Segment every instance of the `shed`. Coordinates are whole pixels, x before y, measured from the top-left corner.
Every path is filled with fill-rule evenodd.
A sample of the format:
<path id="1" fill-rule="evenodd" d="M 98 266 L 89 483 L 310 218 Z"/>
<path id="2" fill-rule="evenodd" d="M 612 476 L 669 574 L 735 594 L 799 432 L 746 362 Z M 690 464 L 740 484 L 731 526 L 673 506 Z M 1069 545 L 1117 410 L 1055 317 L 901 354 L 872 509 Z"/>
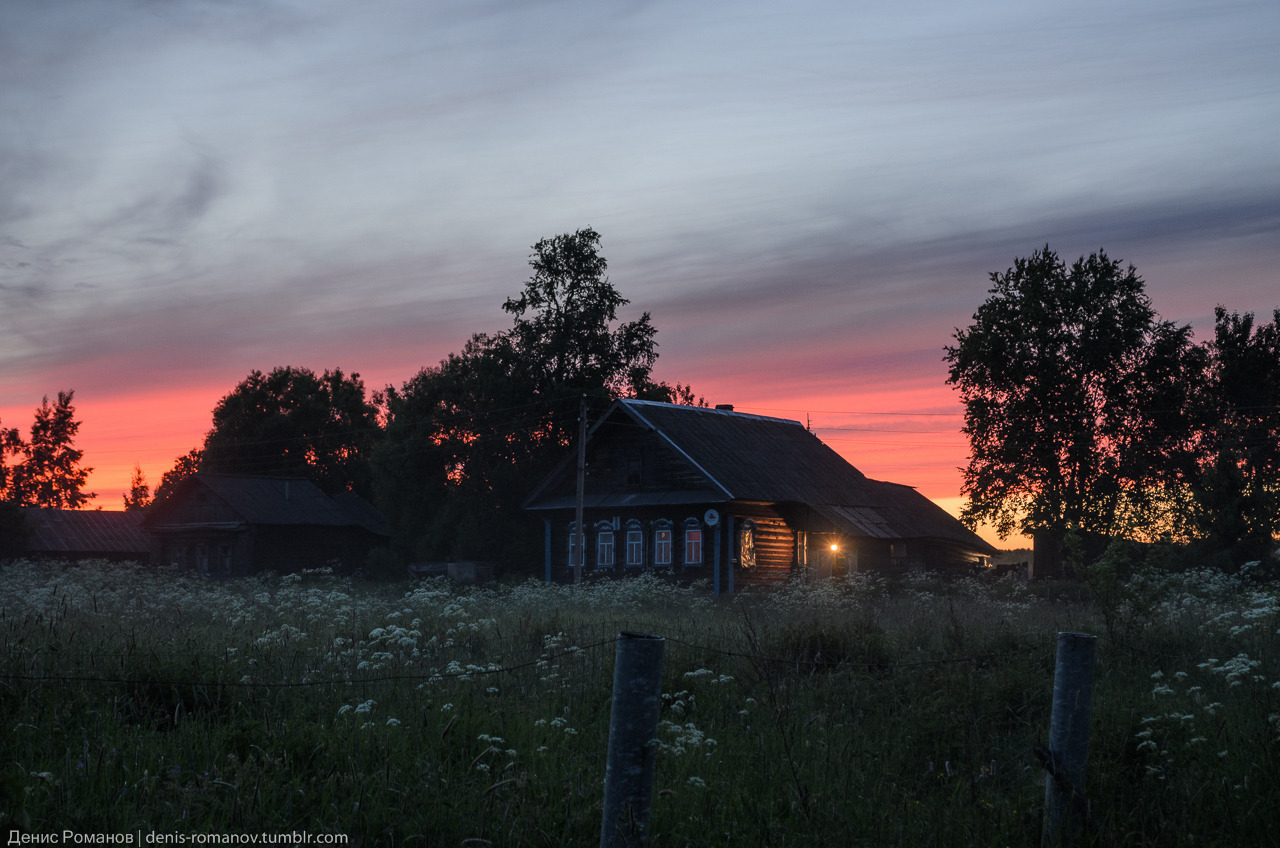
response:
<path id="1" fill-rule="evenodd" d="M 987 564 L 995 549 L 911 486 L 869 479 L 797 421 L 716 409 L 625 399 L 616 401 L 588 432 L 584 489 L 585 552 L 571 546 L 576 494 L 576 453 L 566 457 L 538 486 L 524 506 L 545 518 L 545 579 L 570 579 L 580 559 L 585 572 L 621 574 L 657 571 L 694 579 L 708 578 L 718 592 L 784 581 L 795 575 L 824 577 L 864 571 L 891 574 L 930 570 L 955 573 Z"/>
<path id="2" fill-rule="evenodd" d="M 225 475 L 200 472 L 182 481 L 165 501 L 152 507 L 141 525 L 149 537 L 153 560 L 212 576 L 233 576 L 267 571 L 288 572 L 329 566 L 347 572 L 364 566 L 371 550 L 387 544 L 390 534 L 383 516 L 370 503 L 349 491 L 330 497 L 304 477 Z"/>
<path id="3" fill-rule="evenodd" d="M 150 554 L 149 542 L 140 525 L 144 513 L 134 511 L 81 510 L 29 507 L 22 510 L 29 532 L 26 550 L 29 555 L 40 558 L 69 560 L 100 559 L 119 562 L 124 561 L 148 562 Z"/>

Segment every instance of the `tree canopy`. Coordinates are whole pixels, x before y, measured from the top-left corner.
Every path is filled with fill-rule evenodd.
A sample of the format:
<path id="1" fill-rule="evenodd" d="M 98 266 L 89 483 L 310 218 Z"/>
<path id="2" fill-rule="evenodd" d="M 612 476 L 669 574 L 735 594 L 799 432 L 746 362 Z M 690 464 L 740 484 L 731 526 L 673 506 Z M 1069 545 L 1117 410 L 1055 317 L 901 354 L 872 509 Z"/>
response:
<path id="1" fill-rule="evenodd" d="M 74 391 L 59 391 L 56 403 L 51 405 L 46 395 L 36 411 L 28 440 L 23 442 L 16 430 L 0 430 L 0 478 L 4 499 L 19 506 L 78 509 L 97 495 L 83 491 L 92 468 L 82 467 L 83 451 L 73 445 L 82 422 L 75 419 Z M 22 456 L 19 463 L 4 469 L 3 456 Z"/>
<path id="2" fill-rule="evenodd" d="M 647 312 L 629 322 L 618 322 L 618 310 L 629 303 L 606 277 L 607 262 L 599 250 L 600 235 L 590 228 L 537 241 L 529 261 L 533 272 L 520 295 L 504 302 L 503 309 L 514 317 L 506 332 L 473 335 L 461 352 L 452 354 L 435 367 L 425 368 L 399 388 L 387 387 L 387 436 L 375 454 L 380 506 L 400 531 L 410 557 L 511 558 L 531 544 L 517 530 L 527 524 L 519 513 L 523 499 L 575 439 L 581 403 L 586 398 L 590 418 L 619 396 L 639 396 L 672 400 L 693 398 L 687 387 L 652 382 L 651 372 L 657 357 L 655 331 Z M 510 532 L 495 534 L 497 525 Z"/>
<path id="3" fill-rule="evenodd" d="M 1158 320 L 1134 266 L 1124 267 L 1101 251 L 1067 265 L 1047 246 L 1002 272 L 991 273 L 992 289 L 968 328 L 955 331 L 956 345 L 945 347 L 950 383 L 960 390 L 971 451 L 961 490 L 968 499 L 961 516 L 969 525 L 991 522 L 1001 535 L 1073 528 L 1107 535 L 1151 506 L 1195 468 L 1194 431 L 1182 416 L 1198 393 L 1200 367 L 1189 329 Z"/>
<path id="4" fill-rule="evenodd" d="M 139 464 L 135 464 L 134 470 L 131 478 L 130 489 L 122 496 L 123 506 L 126 512 L 145 510 L 151 504 L 151 493 L 149 485 L 145 481 L 145 476 Z"/>
<path id="5" fill-rule="evenodd" d="M 1220 306 L 1215 309 L 1215 334 L 1206 346 L 1208 355 L 1209 406 L 1204 429 L 1201 476 L 1194 491 L 1197 520 L 1202 534 L 1227 551 L 1235 562 L 1270 558 L 1275 535 L 1280 531 L 1280 310 L 1274 311 L 1271 323 L 1256 324 L 1253 313 L 1236 314 Z"/>
<path id="6" fill-rule="evenodd" d="M 306 476 L 329 494 L 349 489 L 367 495 L 372 491 L 368 459 L 379 432 L 378 410 L 369 401 L 359 374 L 345 375 L 341 370 L 325 371 L 320 377 L 308 368 L 281 366 L 266 374 L 255 370 L 218 402 L 213 411 L 213 426 L 206 437 L 199 461 L 199 470 L 224 473 Z"/>
<path id="7" fill-rule="evenodd" d="M 200 448 L 193 448 L 187 453 L 175 459 L 173 467 L 162 475 L 160 483 L 157 485 L 150 503 L 154 504 L 162 502 L 167 499 L 181 482 L 199 471 L 202 457 L 202 452 Z"/>

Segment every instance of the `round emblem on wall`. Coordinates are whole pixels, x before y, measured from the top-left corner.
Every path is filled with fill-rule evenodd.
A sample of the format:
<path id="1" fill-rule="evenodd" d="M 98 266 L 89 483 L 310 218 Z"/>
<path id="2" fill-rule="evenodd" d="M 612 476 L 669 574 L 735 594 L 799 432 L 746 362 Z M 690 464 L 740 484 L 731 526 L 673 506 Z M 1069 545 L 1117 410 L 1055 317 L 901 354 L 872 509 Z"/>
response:
<path id="1" fill-rule="evenodd" d="M 715 526 L 718 524 L 720 516 L 717 510 L 713 509 L 708 509 L 704 514 L 704 523 L 710 526 Z"/>

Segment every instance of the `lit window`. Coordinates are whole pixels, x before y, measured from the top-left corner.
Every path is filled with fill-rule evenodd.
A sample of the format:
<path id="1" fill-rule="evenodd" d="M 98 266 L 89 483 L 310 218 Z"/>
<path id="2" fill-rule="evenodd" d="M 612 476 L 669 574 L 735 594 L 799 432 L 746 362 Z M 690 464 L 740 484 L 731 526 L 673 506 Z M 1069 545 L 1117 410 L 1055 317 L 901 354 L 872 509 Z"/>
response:
<path id="1" fill-rule="evenodd" d="M 669 521 L 661 521 L 655 526 L 654 535 L 654 566 L 670 566 L 672 562 L 673 532 Z"/>
<path id="2" fill-rule="evenodd" d="M 746 570 L 756 567 L 756 551 L 754 533 L 755 527 L 754 523 L 748 520 L 743 523 L 738 533 L 739 565 Z"/>
<path id="3" fill-rule="evenodd" d="M 701 565 L 703 561 L 703 530 L 696 520 L 691 519 L 685 522 L 684 535 L 684 565 L 688 566 Z"/>
<path id="4" fill-rule="evenodd" d="M 644 534 L 638 522 L 634 521 L 628 523 L 626 539 L 626 566 L 631 567 L 642 567 L 644 563 Z"/>

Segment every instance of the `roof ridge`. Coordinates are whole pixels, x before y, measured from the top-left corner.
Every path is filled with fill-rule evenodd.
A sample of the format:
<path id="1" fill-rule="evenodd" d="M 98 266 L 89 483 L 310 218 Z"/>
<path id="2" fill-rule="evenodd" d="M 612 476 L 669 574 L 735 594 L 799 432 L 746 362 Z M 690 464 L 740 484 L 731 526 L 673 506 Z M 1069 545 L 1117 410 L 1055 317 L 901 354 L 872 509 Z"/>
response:
<path id="1" fill-rule="evenodd" d="M 634 398 L 620 398 L 617 402 L 632 405 L 641 405 L 694 411 L 701 414 L 711 414 L 790 424 L 804 428 L 802 423 L 798 420 L 738 411 L 736 410 L 656 401 Z"/>

